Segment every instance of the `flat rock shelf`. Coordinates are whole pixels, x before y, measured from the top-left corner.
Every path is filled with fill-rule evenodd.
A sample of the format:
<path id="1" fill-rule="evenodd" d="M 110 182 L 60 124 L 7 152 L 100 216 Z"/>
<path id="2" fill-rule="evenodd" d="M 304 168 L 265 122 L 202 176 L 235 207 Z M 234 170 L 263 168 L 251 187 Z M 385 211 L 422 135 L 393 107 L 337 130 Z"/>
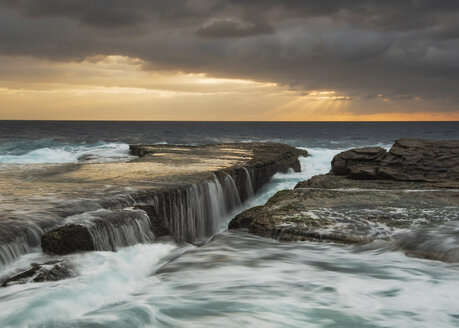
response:
<path id="1" fill-rule="evenodd" d="M 0 216 L 0 266 L 4 266 L 21 255 L 37 249 L 44 240 L 44 251 L 53 254 L 62 254 L 86 250 L 115 250 L 120 247 L 151 241 L 160 236 L 169 234 L 178 242 L 201 243 L 214 234 L 222 217 L 234 210 L 250 197 L 277 172 L 286 172 L 290 169 L 297 171 L 301 169 L 298 156 L 307 156 L 306 152 L 284 144 L 272 143 L 244 143 L 195 146 L 165 145 L 130 145 L 132 160 L 125 162 L 98 163 L 84 156 L 78 162 L 67 164 L 42 164 L 2 165 L 0 172 L 0 197 L 2 201 Z"/>

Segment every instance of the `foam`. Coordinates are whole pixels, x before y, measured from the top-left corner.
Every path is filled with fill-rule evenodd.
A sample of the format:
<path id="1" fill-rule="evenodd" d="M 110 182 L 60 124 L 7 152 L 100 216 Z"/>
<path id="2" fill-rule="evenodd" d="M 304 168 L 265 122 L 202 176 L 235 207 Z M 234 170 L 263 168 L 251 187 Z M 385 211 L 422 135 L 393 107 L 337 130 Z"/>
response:
<path id="1" fill-rule="evenodd" d="M 12 146 L 14 150 L 0 150 L 0 163 L 28 164 L 61 163 L 66 163 L 77 162 L 82 157 L 90 160 L 99 162 L 116 161 L 125 161 L 133 157 L 129 155 L 129 145 L 122 143 L 107 143 L 101 142 L 94 144 L 72 144 L 58 143 L 50 141 L 38 144 L 36 149 L 22 151 L 14 149 L 14 145 L 10 145 L 10 149 Z M 18 146 L 22 146 L 22 141 Z"/>

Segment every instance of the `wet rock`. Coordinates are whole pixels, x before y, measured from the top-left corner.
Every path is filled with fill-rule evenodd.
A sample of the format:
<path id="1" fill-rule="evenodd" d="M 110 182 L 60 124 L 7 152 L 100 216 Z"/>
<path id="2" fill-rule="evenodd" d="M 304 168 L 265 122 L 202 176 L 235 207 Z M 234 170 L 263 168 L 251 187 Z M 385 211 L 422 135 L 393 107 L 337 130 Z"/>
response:
<path id="1" fill-rule="evenodd" d="M 436 141 L 413 139 L 399 139 L 394 144 L 389 152 L 381 148 L 362 148 L 352 149 L 341 153 L 335 156 L 332 162 L 332 168 L 331 173 L 337 175 L 345 176 L 352 179 L 386 179 L 402 181 L 437 182 L 459 181 L 459 141 Z"/>
<path id="2" fill-rule="evenodd" d="M 369 148 L 353 149 L 337 154 L 333 160 L 331 173 L 324 175 L 319 175 L 298 183 L 294 190 L 285 190 L 277 193 L 263 206 L 254 207 L 236 216 L 229 224 L 229 229 L 247 229 L 250 233 L 286 241 L 313 240 L 351 244 L 365 244 L 377 241 L 384 241 L 413 255 L 421 257 L 451 261 L 459 261 L 459 247 L 451 249 L 449 246 L 425 247 L 432 244 L 438 245 L 435 235 L 422 234 L 422 242 L 406 242 L 419 234 L 412 232 L 427 227 L 435 227 L 459 220 L 459 192 L 450 189 L 459 187 L 458 165 L 459 161 L 459 141 L 432 141 L 408 139 L 402 139 L 397 141 L 389 152 L 381 148 Z M 448 236 L 450 240 L 458 237 Z"/>
<path id="3" fill-rule="evenodd" d="M 130 145 L 130 154 L 139 157 L 135 162 L 141 162 L 156 161 L 160 160 L 167 155 L 169 158 L 173 155 L 177 156 L 177 164 L 179 161 L 179 157 L 184 157 L 184 154 L 194 154 L 201 159 L 208 157 L 227 158 L 241 158 L 240 162 L 224 169 L 213 172 L 214 174 L 219 175 L 223 173 L 230 174 L 235 181 L 237 186 L 242 186 L 241 180 L 244 175 L 244 168 L 250 172 L 253 185 L 253 189 L 255 192 L 268 181 L 275 173 L 282 172 L 284 173 L 291 169 L 297 172 L 301 172 L 301 165 L 298 159 L 299 156 L 308 156 L 308 152 L 282 143 L 228 143 L 226 144 L 218 144 L 198 146 L 156 145 Z M 191 162 L 183 163 L 186 167 Z"/>
<path id="4" fill-rule="evenodd" d="M 287 190 L 276 193 L 264 206 L 254 207 L 236 216 L 229 224 L 229 229 L 246 229 L 250 232 L 262 236 L 287 241 L 309 240 L 320 241 L 329 241 L 350 244 L 367 243 L 377 239 L 389 239 L 402 229 L 408 229 L 414 226 L 436 224 L 452 220 L 459 219 L 459 200 L 458 193 L 450 191 L 446 192 L 436 191 L 407 192 L 403 190 L 380 191 L 315 189 L 303 189 Z"/>
<path id="5" fill-rule="evenodd" d="M 50 261 L 40 264 L 36 263 L 32 263 L 30 269 L 21 272 L 12 276 L 1 283 L 1 287 L 5 287 L 17 284 L 22 284 L 34 282 L 57 281 L 73 277 L 77 274 L 73 271 L 73 266 L 68 262 L 60 260 L 56 260 L 54 261 Z"/>
<path id="6" fill-rule="evenodd" d="M 82 251 L 86 251 L 95 250 L 95 246 L 88 228 L 81 225 L 73 224 L 69 224 L 50 231 L 44 234 L 41 239 L 41 247 L 44 253 L 62 255 Z"/>

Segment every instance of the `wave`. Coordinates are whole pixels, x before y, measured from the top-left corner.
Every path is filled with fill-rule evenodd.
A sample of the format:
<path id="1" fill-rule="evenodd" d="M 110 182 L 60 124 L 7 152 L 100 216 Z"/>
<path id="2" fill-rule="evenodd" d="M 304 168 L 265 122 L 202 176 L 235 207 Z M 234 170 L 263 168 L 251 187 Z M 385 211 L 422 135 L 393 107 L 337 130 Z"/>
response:
<path id="1" fill-rule="evenodd" d="M 0 163 L 25 164 L 64 163 L 69 163 L 81 161 L 103 162 L 114 161 L 126 161 L 134 157 L 129 155 L 129 145 L 124 143 L 114 142 L 107 143 L 105 142 L 100 142 L 89 144 L 86 143 L 74 144 L 59 142 L 52 140 L 37 140 L 29 142 L 22 140 L 10 141 L 0 145 Z"/>

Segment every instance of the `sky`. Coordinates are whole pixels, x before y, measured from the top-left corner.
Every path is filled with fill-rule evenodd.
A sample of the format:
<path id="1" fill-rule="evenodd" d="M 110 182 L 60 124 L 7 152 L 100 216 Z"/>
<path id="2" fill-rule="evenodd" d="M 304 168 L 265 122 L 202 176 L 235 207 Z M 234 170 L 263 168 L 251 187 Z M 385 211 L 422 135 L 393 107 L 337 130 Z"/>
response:
<path id="1" fill-rule="evenodd" d="M 0 119 L 89 120 L 329 121 L 420 120 L 459 120 L 459 1 L 451 0 L 227 0 L 0 0 Z"/>

